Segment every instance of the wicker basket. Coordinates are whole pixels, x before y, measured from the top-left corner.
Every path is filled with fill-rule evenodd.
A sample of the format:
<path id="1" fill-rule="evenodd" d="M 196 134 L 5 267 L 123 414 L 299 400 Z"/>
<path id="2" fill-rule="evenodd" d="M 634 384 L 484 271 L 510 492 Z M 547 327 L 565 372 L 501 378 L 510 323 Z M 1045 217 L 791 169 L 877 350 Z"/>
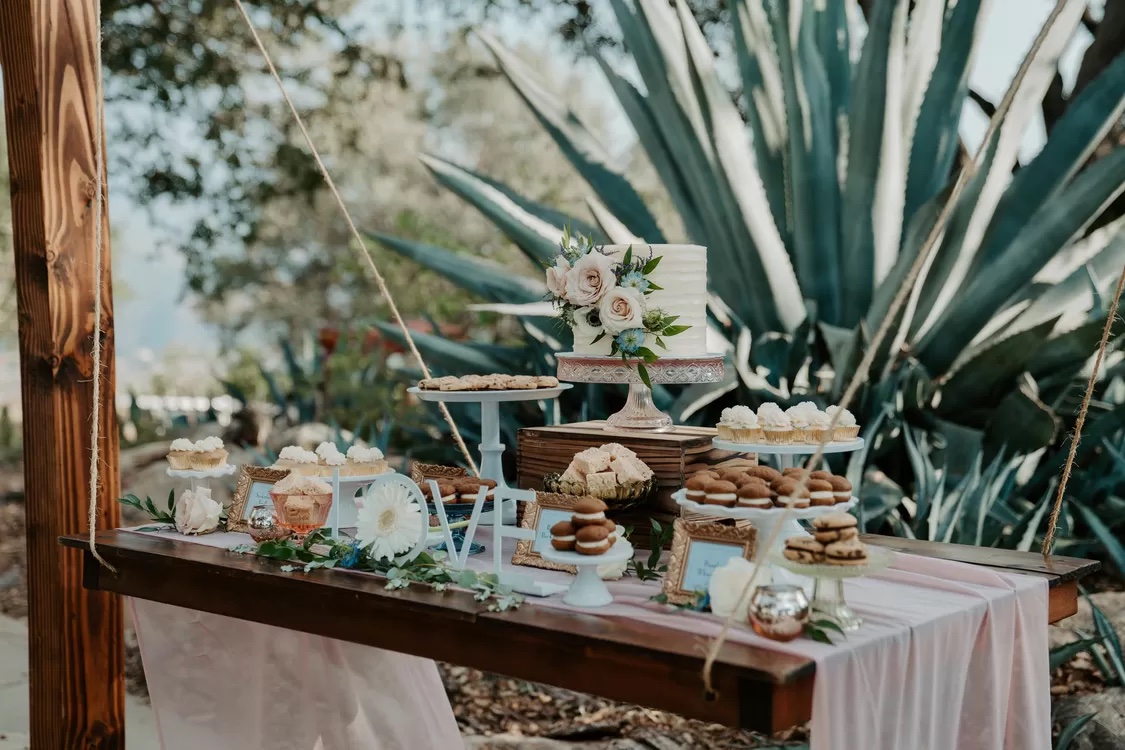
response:
<path id="1" fill-rule="evenodd" d="M 544 488 L 549 492 L 574 496 L 594 496 L 606 503 L 610 512 L 623 511 L 638 505 L 648 499 L 656 487 L 657 483 L 655 476 L 643 482 L 626 485 L 618 485 L 614 494 L 610 496 L 602 496 L 588 491 L 585 484 L 562 480 L 560 474 L 555 473 L 544 477 Z"/>

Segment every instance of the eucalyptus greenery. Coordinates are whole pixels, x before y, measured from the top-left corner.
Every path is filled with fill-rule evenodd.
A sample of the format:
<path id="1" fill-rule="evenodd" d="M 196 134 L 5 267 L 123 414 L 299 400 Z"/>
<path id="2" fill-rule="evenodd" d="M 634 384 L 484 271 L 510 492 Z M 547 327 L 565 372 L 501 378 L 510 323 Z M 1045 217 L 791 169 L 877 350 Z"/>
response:
<path id="1" fill-rule="evenodd" d="M 282 570 L 286 572 L 339 568 L 374 573 L 385 577 L 387 590 L 405 589 L 413 583 L 428 585 L 435 591 L 442 592 L 452 586 L 472 592 L 476 601 L 489 602 L 488 611 L 503 611 L 520 607 L 523 598 L 501 583 L 495 574 L 466 570 L 456 571 L 445 563 L 447 556 L 445 552 L 433 550 L 423 552 L 411 560 L 397 565 L 394 561 L 374 559 L 366 548 L 359 547 L 354 541 L 333 539 L 326 530 L 320 529 L 309 534 L 303 542 L 298 543 L 291 539 L 263 542 L 257 545 L 240 545 L 232 549 L 233 553 L 248 553 L 284 562 Z"/>

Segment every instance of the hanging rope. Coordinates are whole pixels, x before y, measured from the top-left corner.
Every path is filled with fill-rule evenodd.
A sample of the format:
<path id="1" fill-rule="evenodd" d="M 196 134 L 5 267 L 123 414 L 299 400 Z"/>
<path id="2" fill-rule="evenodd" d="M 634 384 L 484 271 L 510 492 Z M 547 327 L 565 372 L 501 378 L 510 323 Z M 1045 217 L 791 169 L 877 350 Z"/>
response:
<path id="1" fill-rule="evenodd" d="M 233 0 L 251 34 L 283 98 L 307 145 L 324 180 L 342 213 L 356 242 L 360 257 L 371 273 L 381 294 L 388 304 L 391 314 L 402 333 L 406 343 L 416 363 L 426 379 L 430 377 L 430 372 L 414 341 L 413 337 L 395 302 L 391 293 L 329 172 L 302 119 L 293 103 L 268 51 L 241 0 Z M 439 409 L 458 447 L 474 474 L 479 476 L 479 470 L 456 424 L 445 403 L 438 402 Z"/>
<path id="2" fill-rule="evenodd" d="M 90 433 L 91 448 L 89 470 L 88 541 L 90 552 L 101 565 L 116 573 L 116 569 L 103 558 L 97 550 L 95 538 L 98 506 L 97 499 L 100 476 L 100 465 L 102 362 L 103 277 L 104 267 L 103 259 L 104 181 L 105 177 L 103 148 L 104 98 L 102 87 L 102 57 L 101 2 L 95 2 L 95 44 L 93 76 L 94 80 L 93 153 L 95 164 L 95 186 L 92 216 L 94 223 L 94 334 L 92 348 L 92 403 Z"/>
<path id="3" fill-rule="evenodd" d="M 1113 325 L 1117 317 L 1117 312 L 1125 281 L 1125 268 L 1124 266 L 1118 280 L 1114 296 L 1109 308 L 1099 345 L 1076 422 L 1074 432 L 1054 503 L 1042 549 L 1043 557 L 1049 557 L 1052 547 L 1066 487 L 1075 461 L 1077 449 L 1085 423 L 1088 409 Z"/>
<path id="4" fill-rule="evenodd" d="M 1009 110 L 1019 88 L 1050 29 L 1061 14 L 1068 0 L 1058 0 L 1024 59 L 1003 99 L 996 109 L 974 157 L 964 165 L 947 200 L 889 307 L 879 327 L 867 345 L 867 349 L 839 402 L 839 407 L 815 452 L 806 463 L 806 472 L 800 480 L 807 488 L 808 474 L 823 458 L 825 446 L 842 413 L 851 403 L 859 389 L 866 381 L 868 372 L 886 336 L 936 248 L 959 197 L 976 172 L 989 143 Z M 703 669 L 703 678 L 706 694 L 716 695 L 712 681 L 713 665 L 726 639 L 739 611 L 752 591 L 762 566 L 757 566 L 739 596 L 738 604 L 724 622 L 722 629 L 709 646 Z M 792 515 L 793 509 L 787 505 L 782 511 L 780 519 L 764 544 L 764 549 L 771 549 L 786 522 Z"/>

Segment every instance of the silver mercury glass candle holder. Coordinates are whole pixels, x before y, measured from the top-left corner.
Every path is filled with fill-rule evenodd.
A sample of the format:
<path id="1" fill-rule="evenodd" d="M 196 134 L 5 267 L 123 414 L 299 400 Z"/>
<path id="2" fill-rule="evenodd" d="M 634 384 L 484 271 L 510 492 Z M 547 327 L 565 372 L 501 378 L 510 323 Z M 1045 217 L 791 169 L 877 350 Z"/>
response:
<path id="1" fill-rule="evenodd" d="M 289 536 L 290 532 L 279 524 L 274 509 L 270 506 L 258 506 L 251 511 L 247 524 L 249 534 L 254 541 L 258 543 L 283 539 Z"/>
<path id="2" fill-rule="evenodd" d="M 754 631 L 764 637 L 780 641 L 790 641 L 801 635 L 810 615 L 809 600 L 800 586 L 775 584 L 758 586 L 752 595 L 749 608 L 749 620 Z"/>

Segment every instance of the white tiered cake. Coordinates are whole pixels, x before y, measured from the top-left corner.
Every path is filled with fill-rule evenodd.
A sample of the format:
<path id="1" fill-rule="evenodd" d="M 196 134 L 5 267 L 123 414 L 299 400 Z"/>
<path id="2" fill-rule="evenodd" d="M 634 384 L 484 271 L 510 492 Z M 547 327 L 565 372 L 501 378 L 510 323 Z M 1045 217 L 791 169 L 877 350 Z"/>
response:
<path id="1" fill-rule="evenodd" d="M 646 335 L 644 345 L 661 356 L 696 356 L 706 354 L 706 331 L 707 265 L 706 248 L 698 245 L 605 245 L 600 251 L 617 261 L 621 261 L 630 247 L 634 257 L 661 256 L 660 263 L 646 277 L 662 289 L 649 293 L 645 299 L 650 308 L 660 308 L 665 314 L 677 316 L 676 325 L 691 326 L 686 331 L 663 339 L 666 348 L 657 347 L 653 334 Z M 573 328 L 575 353 L 606 356 L 611 354 L 611 336 L 603 336 L 597 343 L 593 343 L 599 332 L 577 320 Z"/>

